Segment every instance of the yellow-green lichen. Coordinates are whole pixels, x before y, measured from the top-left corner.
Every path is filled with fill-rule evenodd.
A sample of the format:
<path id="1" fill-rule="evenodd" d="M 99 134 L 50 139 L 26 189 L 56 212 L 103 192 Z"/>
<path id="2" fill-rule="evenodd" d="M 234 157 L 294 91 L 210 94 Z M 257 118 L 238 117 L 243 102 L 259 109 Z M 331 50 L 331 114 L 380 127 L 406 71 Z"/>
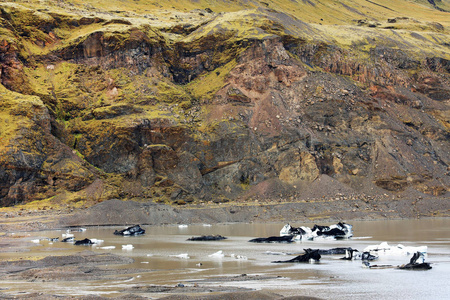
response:
<path id="1" fill-rule="evenodd" d="M 205 98 L 210 99 L 214 96 L 216 92 L 222 88 L 225 84 L 226 79 L 230 72 L 237 64 L 236 60 L 234 58 L 233 60 L 211 72 L 197 78 L 186 86 L 186 87 L 193 96 L 198 99 Z"/>

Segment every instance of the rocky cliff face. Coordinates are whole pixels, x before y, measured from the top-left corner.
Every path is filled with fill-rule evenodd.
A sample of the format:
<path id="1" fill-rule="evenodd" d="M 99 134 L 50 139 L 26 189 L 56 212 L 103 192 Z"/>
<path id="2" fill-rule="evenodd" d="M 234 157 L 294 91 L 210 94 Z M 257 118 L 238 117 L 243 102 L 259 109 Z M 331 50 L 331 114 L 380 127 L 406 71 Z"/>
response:
<path id="1" fill-rule="evenodd" d="M 297 201 L 307 197 L 334 197 L 336 190 L 320 184 L 311 190 L 312 183 L 330 177 L 340 181 L 346 194 L 409 197 L 423 193 L 444 198 L 449 194 L 450 141 L 449 137 L 450 59 L 448 24 L 431 22 L 429 8 L 423 7 L 424 15 L 398 18 L 391 16 L 396 5 L 405 1 L 393 1 L 393 9 L 386 7 L 368 20 L 339 21 L 340 25 L 326 25 L 326 21 L 304 22 L 295 13 L 287 14 L 284 8 L 268 2 L 274 8 L 238 9 L 224 13 L 213 13 L 214 9 L 198 9 L 187 12 L 154 10 L 152 15 L 133 15 L 91 9 L 90 13 L 63 5 L 42 9 L 36 4 L 1 3 L 0 60 L 1 64 L 0 137 L 0 205 L 7 206 L 38 200 L 49 205 L 89 205 L 110 198 L 135 199 L 182 204 L 192 202 L 261 199 Z M 343 4 L 335 13 L 336 23 L 343 13 L 358 16 L 359 1 L 352 7 Z M 445 7 L 435 11 L 434 19 L 449 20 Z M 307 5 L 317 17 L 317 6 L 303 3 L 299 7 Z"/>

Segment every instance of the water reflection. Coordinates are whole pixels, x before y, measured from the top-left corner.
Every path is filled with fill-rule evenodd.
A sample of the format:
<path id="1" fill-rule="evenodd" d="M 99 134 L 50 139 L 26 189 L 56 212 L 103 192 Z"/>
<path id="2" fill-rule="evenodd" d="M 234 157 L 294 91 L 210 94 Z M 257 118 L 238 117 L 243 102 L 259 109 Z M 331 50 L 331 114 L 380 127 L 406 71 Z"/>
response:
<path id="1" fill-rule="evenodd" d="M 83 232 L 74 232 L 75 239 L 94 238 L 104 241 L 101 244 L 87 247 L 58 242 L 42 240 L 37 244 L 31 243 L 32 239 L 61 236 L 66 231 L 44 231 L 30 234 L 24 238 L 28 243 L 29 252 L 19 253 L 0 252 L 0 259 L 11 259 L 24 257 L 73 254 L 86 249 L 101 253 L 112 253 L 131 257 L 136 261 L 131 265 L 112 266 L 115 268 L 134 268 L 142 270 L 135 274 L 97 281 L 87 282 L 82 284 L 67 282 L 26 283 L 28 291 L 53 291 L 57 294 L 83 295 L 88 294 L 118 295 L 123 288 L 136 284 L 145 285 L 167 284 L 172 285 L 182 282 L 187 284 L 224 275 L 259 274 L 273 277 L 262 281 L 219 282 L 223 286 L 236 285 L 259 289 L 266 289 L 285 295 L 307 295 L 331 299 L 441 299 L 447 298 L 450 291 L 446 283 L 450 268 L 450 219 L 425 219 L 419 220 L 367 221 L 351 222 L 354 230 L 354 239 L 337 241 L 331 240 L 311 241 L 289 244 L 259 244 L 247 243 L 250 238 L 277 235 L 284 224 L 227 224 L 207 226 L 202 224 L 183 227 L 175 226 L 142 226 L 146 231 L 146 235 L 135 237 L 125 237 L 114 235 L 114 231 L 125 227 L 93 227 Z M 344 261 L 337 259 L 343 255 L 323 256 L 319 264 L 272 264 L 271 261 L 289 259 L 293 257 L 288 255 L 271 255 L 267 253 L 300 253 L 305 248 L 319 248 L 350 247 L 361 250 L 370 245 L 379 244 L 385 241 L 392 245 L 401 244 L 408 246 L 428 246 L 428 254 L 427 261 L 432 263 L 433 269 L 425 272 L 364 269 L 359 261 Z M 213 234 L 227 236 L 226 240 L 210 242 L 187 241 L 191 236 L 208 235 Z M 11 293 L 23 290 L 24 282 L 0 282 L 0 287 Z M 385 257 L 381 256 L 377 264 L 402 264 L 409 261 L 409 257 Z M 223 251 L 224 257 L 211 257 L 218 251 Z M 133 249 L 122 249 L 122 245 L 133 245 Z M 293 224 L 293 226 L 313 226 L 314 224 Z M 187 254 L 190 258 L 185 258 L 180 254 Z M 248 259 L 236 259 L 237 255 Z"/>

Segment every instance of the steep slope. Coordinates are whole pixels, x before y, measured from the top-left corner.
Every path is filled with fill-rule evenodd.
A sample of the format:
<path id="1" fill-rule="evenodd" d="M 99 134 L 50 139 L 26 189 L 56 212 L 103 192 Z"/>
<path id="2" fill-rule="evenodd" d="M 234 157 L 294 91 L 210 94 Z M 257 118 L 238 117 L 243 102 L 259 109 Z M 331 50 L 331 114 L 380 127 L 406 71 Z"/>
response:
<path id="1" fill-rule="evenodd" d="M 324 176 L 339 180 L 353 195 L 389 195 L 408 197 L 415 191 L 443 198 L 448 197 L 450 155 L 449 151 L 450 47 L 448 1 L 380 1 L 218 1 L 176 2 L 116 1 L 28 2 L 1 3 L 0 60 L 1 64 L 0 165 L 0 205 L 5 206 L 39 200 L 38 205 L 85 206 L 110 198 L 135 199 L 183 204 L 187 202 L 262 199 L 301 199 L 307 195 L 332 197 L 334 189 L 310 183 Z"/>

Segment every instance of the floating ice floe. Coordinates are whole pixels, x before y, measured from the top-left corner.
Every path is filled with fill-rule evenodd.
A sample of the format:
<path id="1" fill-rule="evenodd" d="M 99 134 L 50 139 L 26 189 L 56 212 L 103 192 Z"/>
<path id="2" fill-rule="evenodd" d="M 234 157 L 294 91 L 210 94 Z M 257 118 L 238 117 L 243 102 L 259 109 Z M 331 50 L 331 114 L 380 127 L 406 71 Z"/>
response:
<path id="1" fill-rule="evenodd" d="M 245 256 L 233 254 L 231 254 L 230 257 L 233 258 L 240 260 L 247 260 L 247 257 Z"/>
<path id="2" fill-rule="evenodd" d="M 86 231 L 86 228 L 71 228 L 66 230 L 67 233 L 74 232 L 82 232 Z"/>
<path id="3" fill-rule="evenodd" d="M 57 238 L 47 238 L 43 239 L 46 240 L 52 243 L 54 242 L 58 242 L 59 240 L 58 236 Z"/>
<path id="4" fill-rule="evenodd" d="M 256 238 L 249 240 L 249 242 L 258 243 L 292 243 L 293 241 L 294 236 L 292 235 L 287 235 L 285 236 L 272 236 L 265 238 L 264 237 L 260 238 Z"/>
<path id="5" fill-rule="evenodd" d="M 427 252 L 427 246 L 419 246 L 417 247 L 405 246 L 401 244 L 394 246 L 389 245 L 387 242 L 382 242 L 381 244 L 377 245 L 373 245 L 367 246 L 364 250 L 364 252 L 377 253 L 375 254 L 384 255 L 411 255 L 417 252 L 421 253 L 425 255 Z"/>
<path id="6" fill-rule="evenodd" d="M 122 230 L 119 230 L 121 231 L 115 230 L 114 233 L 115 235 L 130 236 L 134 236 L 141 235 L 145 234 L 145 230 L 140 227 L 140 225 L 135 225 Z"/>
<path id="7" fill-rule="evenodd" d="M 98 247 L 99 249 L 106 250 L 111 250 L 117 248 L 114 246 L 105 246 L 103 247 Z"/>
<path id="8" fill-rule="evenodd" d="M 31 240 L 31 242 L 36 243 L 40 243 L 40 239 L 35 239 Z"/>
<path id="9" fill-rule="evenodd" d="M 282 252 L 266 251 L 265 254 L 270 255 L 287 255 L 287 253 L 283 252 Z"/>
<path id="10" fill-rule="evenodd" d="M 88 239 L 86 238 L 82 240 L 78 240 L 76 241 L 71 237 L 72 238 L 67 238 L 62 241 L 65 242 L 74 242 L 74 245 L 89 245 L 100 244 L 104 242 L 103 240 L 95 239 L 96 238 Z"/>
<path id="11" fill-rule="evenodd" d="M 103 240 L 93 238 L 89 240 L 91 240 L 91 242 L 93 242 L 95 244 L 101 244 L 105 241 Z"/>
<path id="12" fill-rule="evenodd" d="M 306 254 L 302 254 L 295 257 L 289 260 L 283 261 L 272 261 L 272 263 L 302 263 L 313 262 L 317 262 L 320 260 L 321 256 L 319 252 L 319 249 L 304 249 Z"/>
<path id="13" fill-rule="evenodd" d="M 122 250 L 131 250 L 135 247 L 131 244 L 126 244 L 128 245 L 122 245 Z"/>
<path id="14" fill-rule="evenodd" d="M 127 279 L 122 282 L 129 282 L 134 280 L 136 278 L 134 277 Z"/>
<path id="15" fill-rule="evenodd" d="M 428 270 L 432 269 L 431 265 L 430 263 L 426 263 L 425 260 L 424 254 L 420 252 L 417 252 L 413 254 L 414 255 L 410 258 L 410 262 L 406 264 L 398 265 L 400 266 L 388 265 L 372 265 L 367 261 L 363 261 L 363 267 L 368 268 L 375 268 L 379 269 L 394 268 L 405 270 Z"/>
<path id="16" fill-rule="evenodd" d="M 68 233 L 63 233 L 62 236 L 63 238 L 67 238 L 74 237 L 74 234 Z"/>
<path id="17" fill-rule="evenodd" d="M 356 249 L 349 248 L 345 249 L 345 257 L 341 257 L 340 259 L 343 260 L 353 260 L 372 261 L 378 259 L 378 256 L 374 255 L 367 251 L 361 253 Z M 342 248 L 334 248 L 337 249 L 344 249 Z M 329 249 L 332 250 L 334 249 Z M 319 252 L 320 254 L 320 249 Z"/>
<path id="18" fill-rule="evenodd" d="M 280 236 L 293 236 L 293 240 L 299 241 L 302 240 L 311 240 L 319 238 L 324 239 L 340 239 L 349 238 L 353 236 L 352 225 L 343 222 L 339 222 L 339 223 L 328 226 L 315 225 L 311 228 L 305 226 L 297 227 L 298 228 L 293 227 L 289 224 L 286 224 L 280 231 Z"/>
<path id="19" fill-rule="evenodd" d="M 68 237 L 64 238 L 61 242 L 64 242 L 71 243 L 75 242 L 75 240 L 73 236 L 72 237 Z"/>
<path id="20" fill-rule="evenodd" d="M 203 224 L 204 227 L 211 227 L 213 225 L 209 224 Z"/>
<path id="21" fill-rule="evenodd" d="M 188 254 L 189 253 L 185 253 L 176 255 L 171 255 L 169 256 L 174 257 L 182 259 L 188 259 L 190 258 Z"/>
<path id="22" fill-rule="evenodd" d="M 227 238 L 220 235 L 205 235 L 201 236 L 198 236 L 187 239 L 189 241 L 217 241 L 227 239 Z"/>
<path id="23" fill-rule="evenodd" d="M 74 245 L 83 246 L 89 246 L 94 244 L 90 239 L 84 238 L 86 239 L 74 241 Z"/>
<path id="24" fill-rule="evenodd" d="M 180 228 L 186 228 L 189 226 L 185 224 L 181 224 L 177 226 Z"/>
<path id="25" fill-rule="evenodd" d="M 218 251 L 212 254 L 208 255 L 209 257 L 214 258 L 223 258 L 224 256 L 223 251 L 221 250 Z"/>

